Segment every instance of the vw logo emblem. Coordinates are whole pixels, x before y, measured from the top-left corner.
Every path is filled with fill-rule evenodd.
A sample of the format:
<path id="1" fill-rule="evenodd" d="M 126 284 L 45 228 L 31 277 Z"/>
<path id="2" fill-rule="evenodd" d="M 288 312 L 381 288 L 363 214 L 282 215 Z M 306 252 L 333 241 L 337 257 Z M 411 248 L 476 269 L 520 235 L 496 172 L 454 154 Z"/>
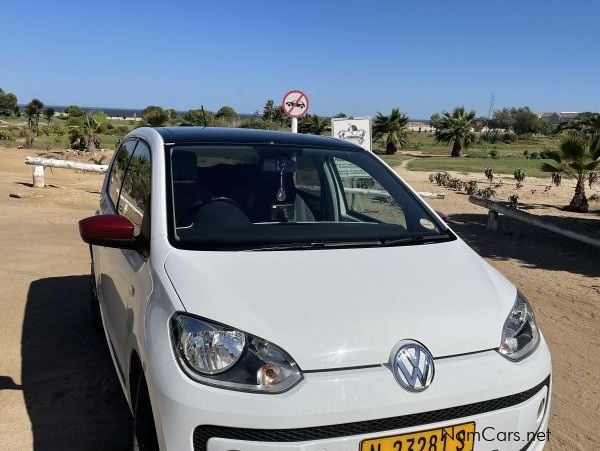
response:
<path id="1" fill-rule="evenodd" d="M 399 385 L 406 390 L 412 392 L 420 392 L 429 387 L 434 377 L 434 362 L 433 357 L 429 351 L 421 344 L 412 340 L 403 340 L 395 346 L 391 356 L 390 365 L 394 376 Z"/>

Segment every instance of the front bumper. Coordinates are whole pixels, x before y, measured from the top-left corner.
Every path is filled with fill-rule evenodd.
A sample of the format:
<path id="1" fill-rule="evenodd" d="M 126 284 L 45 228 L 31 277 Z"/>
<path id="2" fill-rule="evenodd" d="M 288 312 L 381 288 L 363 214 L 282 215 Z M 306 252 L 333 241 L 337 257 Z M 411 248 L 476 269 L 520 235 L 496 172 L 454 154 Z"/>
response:
<path id="1" fill-rule="evenodd" d="M 543 339 L 534 354 L 520 362 L 510 362 L 494 351 L 485 352 L 436 360 L 436 376 L 431 386 L 422 393 L 407 393 L 396 383 L 389 369 L 383 366 L 361 369 L 306 373 L 304 380 L 290 391 L 279 395 L 267 395 L 229 391 L 199 384 L 190 380 L 174 361 L 154 370 L 151 392 L 162 450 L 226 451 L 291 450 L 314 451 L 358 451 L 363 439 L 389 436 L 472 421 L 476 422 L 475 450 L 542 450 L 544 441 L 532 440 L 531 433 L 547 431 L 551 388 L 551 365 L 549 351 Z"/>

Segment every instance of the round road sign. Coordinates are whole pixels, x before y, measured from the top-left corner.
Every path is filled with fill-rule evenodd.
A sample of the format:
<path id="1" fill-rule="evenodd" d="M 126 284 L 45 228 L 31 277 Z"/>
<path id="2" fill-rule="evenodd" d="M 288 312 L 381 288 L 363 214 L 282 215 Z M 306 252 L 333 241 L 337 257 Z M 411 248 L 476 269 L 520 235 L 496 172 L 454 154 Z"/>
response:
<path id="1" fill-rule="evenodd" d="M 303 116 L 307 113 L 309 104 L 307 95 L 299 90 L 291 90 L 285 94 L 282 101 L 282 108 L 284 113 L 288 116 L 294 118 L 298 118 Z"/>

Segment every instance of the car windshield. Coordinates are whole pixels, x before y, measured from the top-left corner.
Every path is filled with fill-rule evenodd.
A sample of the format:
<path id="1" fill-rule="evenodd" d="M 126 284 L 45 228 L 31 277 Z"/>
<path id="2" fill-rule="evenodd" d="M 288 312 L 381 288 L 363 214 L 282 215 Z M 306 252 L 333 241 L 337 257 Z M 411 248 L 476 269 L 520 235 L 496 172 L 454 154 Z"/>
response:
<path id="1" fill-rule="evenodd" d="M 319 248 L 331 246 L 360 246 L 393 245 L 451 239 L 451 235 L 393 173 L 368 152 L 331 148 L 307 148 L 292 146 L 262 145 L 197 145 L 167 147 L 170 196 L 170 238 L 175 247 L 201 250 Z"/>

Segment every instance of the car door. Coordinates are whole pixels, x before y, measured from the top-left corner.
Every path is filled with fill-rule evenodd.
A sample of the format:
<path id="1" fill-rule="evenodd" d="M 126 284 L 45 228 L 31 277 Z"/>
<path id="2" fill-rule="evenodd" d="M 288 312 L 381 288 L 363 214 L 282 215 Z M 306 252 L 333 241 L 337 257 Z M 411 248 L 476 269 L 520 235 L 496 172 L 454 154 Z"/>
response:
<path id="1" fill-rule="evenodd" d="M 103 273 L 106 277 L 102 289 L 104 300 L 111 319 L 110 341 L 121 372 L 123 377 L 127 368 L 130 347 L 128 342 L 133 326 L 135 306 L 147 299 L 151 289 L 147 250 L 142 251 L 125 249 L 104 248 L 104 261 L 110 263 Z M 142 237 L 149 244 L 151 173 L 151 155 L 149 146 L 139 139 L 135 145 L 122 180 L 116 205 L 116 213 L 127 217 L 134 224 L 134 234 Z M 132 150 L 130 145 L 128 151 Z"/>
<path id="2" fill-rule="evenodd" d="M 124 304 L 117 289 L 119 274 L 114 270 L 115 266 L 120 259 L 121 250 L 98 246 L 94 246 L 94 269 L 96 276 L 97 290 L 104 327 L 111 349 L 118 365 L 122 364 L 117 357 L 120 351 L 116 348 L 119 343 L 118 336 L 125 326 L 126 316 L 123 306 Z M 124 177 L 137 143 L 136 139 L 126 141 L 121 144 L 112 163 L 106 186 L 100 198 L 100 214 L 117 214 L 117 208 Z"/>

